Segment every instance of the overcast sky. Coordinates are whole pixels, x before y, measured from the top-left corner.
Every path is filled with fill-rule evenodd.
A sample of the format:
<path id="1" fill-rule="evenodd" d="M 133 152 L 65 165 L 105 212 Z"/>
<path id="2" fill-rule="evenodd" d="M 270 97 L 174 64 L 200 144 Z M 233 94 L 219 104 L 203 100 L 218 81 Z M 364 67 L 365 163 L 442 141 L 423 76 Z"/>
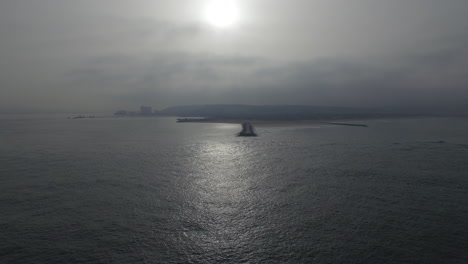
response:
<path id="1" fill-rule="evenodd" d="M 171 105 L 226 103 L 265 104 L 304 104 L 338 106 L 467 108 L 468 99 L 468 0 L 231 0 L 237 11 L 237 20 L 223 27 L 208 22 L 206 10 L 214 0 L 79 0 L 0 0 L 0 112 L 22 109 L 29 111 L 111 111 L 122 109 L 136 109 L 142 104 L 160 108 Z"/>

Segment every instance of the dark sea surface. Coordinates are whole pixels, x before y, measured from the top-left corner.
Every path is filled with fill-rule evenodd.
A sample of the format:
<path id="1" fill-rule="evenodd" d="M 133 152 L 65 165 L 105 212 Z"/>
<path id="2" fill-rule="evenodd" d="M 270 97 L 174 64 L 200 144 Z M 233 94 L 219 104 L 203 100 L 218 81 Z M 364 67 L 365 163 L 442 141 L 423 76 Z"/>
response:
<path id="1" fill-rule="evenodd" d="M 0 263 L 468 263 L 468 118 L 422 118 L 361 121 L 369 128 L 328 125 L 257 127 L 258 138 L 234 137 L 241 125 L 225 124 L 176 123 L 174 118 L 103 118 L 70 120 L 63 118 L 4 118 L 0 119 Z"/>

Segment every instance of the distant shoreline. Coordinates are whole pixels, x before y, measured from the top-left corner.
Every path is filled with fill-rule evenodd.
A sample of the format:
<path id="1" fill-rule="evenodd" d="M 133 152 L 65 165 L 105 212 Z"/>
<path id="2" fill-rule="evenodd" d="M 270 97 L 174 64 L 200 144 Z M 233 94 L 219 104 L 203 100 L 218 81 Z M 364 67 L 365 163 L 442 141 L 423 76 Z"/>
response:
<path id="1" fill-rule="evenodd" d="M 193 119 L 187 118 L 191 121 L 183 121 L 178 123 L 208 123 L 241 124 L 246 121 L 255 126 L 265 127 L 272 126 L 299 126 L 322 125 L 334 125 L 355 126 L 359 126 L 364 127 L 368 125 L 362 123 L 362 122 L 381 118 L 351 119 L 337 119 L 303 120 L 259 120 L 237 119 Z"/>
<path id="2" fill-rule="evenodd" d="M 371 121 L 380 120 L 402 119 L 421 118 L 438 118 L 455 117 L 453 116 L 442 116 L 420 115 L 416 115 L 412 116 L 400 116 L 366 117 L 347 118 L 335 119 L 321 119 L 287 120 L 272 120 L 250 119 L 238 119 L 208 118 L 204 119 L 198 118 L 194 118 L 189 121 L 183 121 L 179 123 L 207 123 L 230 124 L 241 124 L 244 122 L 249 122 L 253 125 L 259 127 L 287 126 L 308 126 L 327 125 L 350 126 L 363 127 L 367 127 L 367 122 Z"/>

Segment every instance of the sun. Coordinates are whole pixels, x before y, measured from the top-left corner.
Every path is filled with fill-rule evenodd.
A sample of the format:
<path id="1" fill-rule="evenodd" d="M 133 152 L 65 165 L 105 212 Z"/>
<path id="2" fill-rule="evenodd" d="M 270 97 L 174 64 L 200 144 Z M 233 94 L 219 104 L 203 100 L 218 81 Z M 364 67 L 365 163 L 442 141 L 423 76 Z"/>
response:
<path id="1" fill-rule="evenodd" d="M 222 28 L 232 27 L 238 22 L 239 18 L 239 9 L 234 0 L 211 0 L 207 5 L 205 9 L 204 17 L 207 22 L 211 25 L 215 27 Z"/>

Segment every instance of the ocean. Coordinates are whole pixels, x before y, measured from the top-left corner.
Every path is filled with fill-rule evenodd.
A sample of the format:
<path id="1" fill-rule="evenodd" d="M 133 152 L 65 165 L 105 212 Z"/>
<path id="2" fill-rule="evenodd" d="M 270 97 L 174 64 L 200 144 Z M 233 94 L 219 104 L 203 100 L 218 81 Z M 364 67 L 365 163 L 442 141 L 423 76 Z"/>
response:
<path id="1" fill-rule="evenodd" d="M 320 124 L 301 126 L 256 126 L 259 137 L 236 137 L 240 124 L 175 123 L 175 118 L 155 117 L 72 119 L 54 117 L 28 118 L 1 117 L 0 122 L 0 263 L 468 263 L 468 118 L 414 118 L 358 121 L 369 127 L 355 127 Z"/>

